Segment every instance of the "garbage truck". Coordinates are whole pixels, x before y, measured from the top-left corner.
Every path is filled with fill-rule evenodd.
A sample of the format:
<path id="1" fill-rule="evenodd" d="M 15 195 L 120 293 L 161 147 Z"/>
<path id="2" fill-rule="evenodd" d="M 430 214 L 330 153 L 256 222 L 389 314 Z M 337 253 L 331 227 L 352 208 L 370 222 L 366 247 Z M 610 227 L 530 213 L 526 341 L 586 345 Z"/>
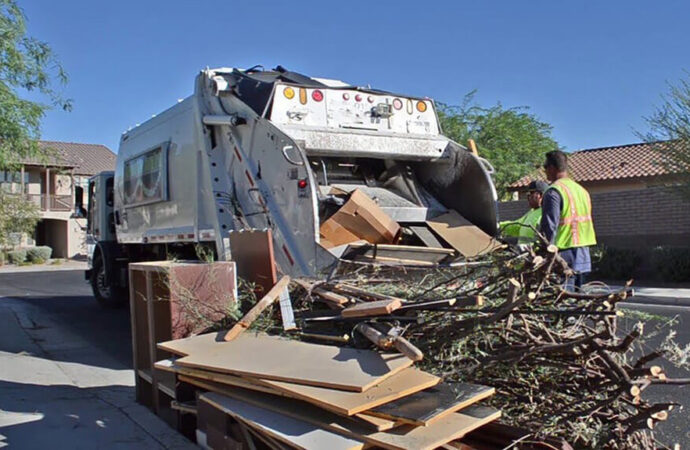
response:
<path id="1" fill-rule="evenodd" d="M 218 260 L 231 260 L 230 231 L 253 229 L 271 230 L 276 265 L 282 273 L 294 276 L 312 276 L 329 268 L 338 259 L 338 250 L 321 246 L 319 228 L 336 200 L 331 193 L 362 191 L 401 226 L 424 225 L 427 220 L 453 210 L 491 236 L 497 233 L 497 200 L 490 163 L 442 134 L 434 100 L 347 84 L 337 80 L 305 76 L 279 66 L 273 70 L 224 68 L 202 70 L 196 78 L 193 94 L 121 135 L 115 172 L 103 172 L 91 178 L 88 185 L 87 240 L 89 267 L 85 274 L 93 289 L 95 298 L 103 305 L 114 306 L 126 300 L 128 263 L 176 258 L 193 258 L 201 248 Z M 76 211 L 84 211 L 81 196 L 77 195 Z"/>

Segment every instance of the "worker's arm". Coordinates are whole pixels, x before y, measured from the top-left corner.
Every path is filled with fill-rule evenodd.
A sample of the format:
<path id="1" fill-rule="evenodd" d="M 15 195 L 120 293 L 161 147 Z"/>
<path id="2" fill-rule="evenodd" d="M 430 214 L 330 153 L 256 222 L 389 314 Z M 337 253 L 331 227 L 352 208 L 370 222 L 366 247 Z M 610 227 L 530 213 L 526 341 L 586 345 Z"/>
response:
<path id="1" fill-rule="evenodd" d="M 552 188 L 547 190 L 542 200 L 541 231 L 549 242 L 550 243 L 554 243 L 558 227 L 560 220 L 562 199 L 558 191 Z"/>

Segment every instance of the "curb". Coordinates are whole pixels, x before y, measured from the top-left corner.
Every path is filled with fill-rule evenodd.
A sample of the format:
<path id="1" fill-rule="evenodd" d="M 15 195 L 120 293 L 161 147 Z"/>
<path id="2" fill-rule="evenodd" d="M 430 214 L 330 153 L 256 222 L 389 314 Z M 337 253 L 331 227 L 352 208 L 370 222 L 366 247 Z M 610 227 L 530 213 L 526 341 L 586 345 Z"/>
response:
<path id="1" fill-rule="evenodd" d="M 85 263 L 82 265 L 60 265 L 52 266 L 48 265 L 46 266 L 24 267 L 4 267 L 0 268 L 0 274 L 21 273 L 51 272 L 64 271 L 84 271 L 88 269 Z"/>

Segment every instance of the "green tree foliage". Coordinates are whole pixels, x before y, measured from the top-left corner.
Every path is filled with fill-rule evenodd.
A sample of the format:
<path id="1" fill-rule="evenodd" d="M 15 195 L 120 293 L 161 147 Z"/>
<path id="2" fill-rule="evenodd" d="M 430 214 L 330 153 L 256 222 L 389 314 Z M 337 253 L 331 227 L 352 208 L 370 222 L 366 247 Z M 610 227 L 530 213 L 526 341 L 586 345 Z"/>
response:
<path id="1" fill-rule="evenodd" d="M 22 196 L 14 194 L 8 193 L 0 189 L 0 248 L 15 245 L 11 240 L 12 233 L 32 233 L 40 217 L 37 205 L 32 202 L 28 201 Z"/>
<path id="2" fill-rule="evenodd" d="M 0 0 L 0 168 L 7 168 L 25 158 L 44 159 L 37 145 L 40 131 L 40 122 L 48 108 L 57 107 L 67 110 L 71 109 L 71 101 L 64 99 L 53 87 L 55 83 L 64 84 L 68 80 L 65 73 L 48 44 L 26 35 L 26 17 L 14 0 Z M 45 99 L 45 103 L 34 102 L 22 97 L 38 94 Z"/>
<path id="3" fill-rule="evenodd" d="M 438 112 L 444 134 L 461 144 L 466 145 L 469 138 L 476 142 L 480 156 L 485 158 L 496 168 L 495 181 L 499 199 L 506 199 L 508 194 L 506 189 L 508 185 L 529 174 L 543 161 L 545 153 L 559 148 L 558 144 L 551 136 L 552 126 L 539 120 L 535 115 L 530 113 L 528 107 L 505 108 L 500 104 L 487 108 L 479 106 L 474 103 L 475 90 L 467 95 L 461 105 L 457 106 L 439 104 Z"/>
<path id="4" fill-rule="evenodd" d="M 669 84 L 669 91 L 662 96 L 662 103 L 651 116 L 645 118 L 650 130 L 646 133 L 637 133 L 646 141 L 655 144 L 655 148 L 662 157 L 661 161 L 669 171 L 678 175 L 678 179 L 684 186 L 684 194 L 690 199 L 690 72 L 688 78 L 680 80 L 677 84 Z"/>

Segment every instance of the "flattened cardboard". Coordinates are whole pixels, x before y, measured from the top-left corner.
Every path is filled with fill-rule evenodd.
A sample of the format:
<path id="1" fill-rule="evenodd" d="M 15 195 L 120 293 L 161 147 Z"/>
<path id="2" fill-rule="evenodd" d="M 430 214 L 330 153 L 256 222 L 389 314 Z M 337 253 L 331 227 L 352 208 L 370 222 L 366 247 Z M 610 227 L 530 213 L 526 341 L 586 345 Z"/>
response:
<path id="1" fill-rule="evenodd" d="M 477 227 L 471 224 L 458 213 L 452 210 L 447 213 L 427 221 L 427 225 L 450 245 L 461 253 L 464 257 L 473 257 L 488 253 L 502 246 L 498 241 Z"/>

